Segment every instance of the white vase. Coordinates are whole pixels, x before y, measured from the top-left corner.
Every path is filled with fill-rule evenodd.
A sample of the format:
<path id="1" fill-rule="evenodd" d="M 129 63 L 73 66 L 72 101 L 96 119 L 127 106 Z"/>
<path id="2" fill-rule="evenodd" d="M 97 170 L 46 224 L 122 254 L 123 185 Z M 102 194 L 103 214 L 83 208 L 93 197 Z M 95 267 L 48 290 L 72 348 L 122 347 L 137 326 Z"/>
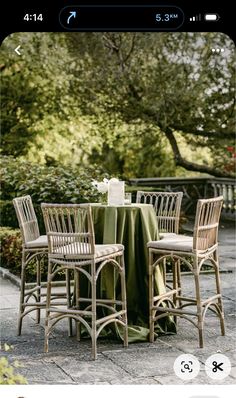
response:
<path id="1" fill-rule="evenodd" d="M 113 206 L 114 206 L 124 205 L 124 198 L 125 188 L 124 181 L 113 180 L 115 181 L 110 180 L 108 186 L 108 205 Z"/>

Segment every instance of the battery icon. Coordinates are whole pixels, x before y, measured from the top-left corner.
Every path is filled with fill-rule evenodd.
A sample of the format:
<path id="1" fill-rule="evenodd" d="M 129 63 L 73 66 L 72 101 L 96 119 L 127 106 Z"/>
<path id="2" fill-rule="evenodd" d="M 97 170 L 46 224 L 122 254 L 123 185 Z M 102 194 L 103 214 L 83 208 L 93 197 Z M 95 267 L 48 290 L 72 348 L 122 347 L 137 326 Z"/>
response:
<path id="1" fill-rule="evenodd" d="M 204 17 L 205 21 L 218 21 L 219 19 L 219 15 L 217 14 L 212 13 L 210 14 L 205 14 Z"/>

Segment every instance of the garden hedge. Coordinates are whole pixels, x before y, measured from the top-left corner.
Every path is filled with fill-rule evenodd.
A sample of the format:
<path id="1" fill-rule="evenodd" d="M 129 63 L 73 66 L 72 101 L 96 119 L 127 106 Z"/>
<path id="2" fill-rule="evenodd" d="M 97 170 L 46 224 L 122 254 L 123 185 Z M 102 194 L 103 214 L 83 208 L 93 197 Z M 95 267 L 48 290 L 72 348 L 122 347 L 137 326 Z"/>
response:
<path id="1" fill-rule="evenodd" d="M 1 252 L 1 265 L 5 267 L 15 274 L 20 276 L 21 260 L 21 243 L 20 232 L 18 228 L 18 223 L 12 201 L 15 197 L 27 195 L 31 196 L 37 217 L 41 234 L 45 233 L 44 225 L 42 217 L 41 206 L 41 202 L 58 203 L 74 203 L 99 202 L 101 194 L 96 190 L 91 183 L 93 179 L 100 180 L 104 177 L 109 177 L 102 174 L 101 170 L 95 165 L 86 169 L 77 167 L 67 166 L 49 166 L 32 163 L 25 160 L 17 159 L 10 156 L 3 156 L 1 163 L 1 176 L 0 178 L 2 193 L 0 204 L 1 208 L 0 226 Z M 28 268 L 28 274 L 30 278 L 34 275 L 35 264 L 32 263 Z"/>
<path id="2" fill-rule="evenodd" d="M 22 243 L 20 231 L 19 229 L 15 229 L 4 227 L 0 227 L 0 231 L 1 249 L 0 254 L 1 262 L 1 266 L 8 269 L 9 271 L 18 276 L 20 276 L 21 270 L 21 263 Z"/>

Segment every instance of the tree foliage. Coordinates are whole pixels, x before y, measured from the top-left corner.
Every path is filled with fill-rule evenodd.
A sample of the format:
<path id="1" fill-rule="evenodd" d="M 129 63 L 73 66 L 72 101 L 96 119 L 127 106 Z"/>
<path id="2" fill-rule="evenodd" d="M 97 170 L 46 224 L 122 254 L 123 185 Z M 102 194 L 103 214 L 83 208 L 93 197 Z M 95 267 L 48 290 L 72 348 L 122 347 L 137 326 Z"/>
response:
<path id="1" fill-rule="evenodd" d="M 175 175 L 186 170 L 203 172 L 218 176 L 231 176 L 234 170 L 233 159 L 228 159 L 227 147 L 234 145 L 234 64 L 234 45 L 226 35 L 219 33 L 80 33 L 53 34 L 45 33 L 13 34 L 3 43 L 1 67 L 3 72 L 2 94 L 3 98 L 3 153 L 25 156 L 30 160 L 48 164 L 88 164 L 99 163 L 107 173 L 120 175 L 125 178 Z M 20 59 L 10 50 L 21 39 L 24 53 Z M 213 53 L 211 48 L 223 48 L 225 52 Z"/>

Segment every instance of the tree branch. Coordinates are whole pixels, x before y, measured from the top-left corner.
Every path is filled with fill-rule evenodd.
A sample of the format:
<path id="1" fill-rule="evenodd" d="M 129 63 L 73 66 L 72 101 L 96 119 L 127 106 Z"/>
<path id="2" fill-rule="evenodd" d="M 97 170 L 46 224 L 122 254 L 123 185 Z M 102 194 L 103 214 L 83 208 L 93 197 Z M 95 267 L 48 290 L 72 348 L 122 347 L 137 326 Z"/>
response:
<path id="1" fill-rule="evenodd" d="M 178 130 L 184 133 L 193 135 L 198 136 L 216 138 L 234 138 L 234 133 L 229 131 L 223 132 L 218 131 L 216 132 L 212 132 L 197 130 L 194 131 L 184 130 L 180 127 L 179 129 L 177 128 L 174 129 Z"/>
<path id="2" fill-rule="evenodd" d="M 129 73 L 128 72 L 126 63 L 127 61 L 130 57 L 133 51 L 135 46 L 135 40 L 136 36 L 135 32 L 132 36 L 130 48 L 129 48 L 125 57 L 123 53 L 122 54 L 121 47 L 121 42 L 119 46 L 113 36 L 108 33 L 107 33 L 103 35 L 103 39 L 105 47 L 106 47 L 112 51 L 113 51 L 117 58 L 122 72 L 124 77 L 126 77 L 129 90 L 131 94 L 136 100 L 140 101 L 142 97 L 138 92 L 135 87 L 132 83 L 129 77 Z"/>
<path id="3" fill-rule="evenodd" d="M 2 71 L 6 68 L 6 64 L 1 64 L 0 67 L 0 71 Z"/>
<path id="4" fill-rule="evenodd" d="M 228 177 L 232 179 L 233 175 L 227 172 L 223 172 L 214 168 L 210 167 L 206 165 L 201 165 L 191 162 L 188 161 L 182 158 L 177 142 L 173 133 L 170 129 L 166 129 L 164 132 L 171 146 L 172 150 L 174 154 L 174 158 L 176 166 L 181 166 L 188 170 L 193 171 L 195 171 L 203 173 L 207 173 L 216 177 L 221 177 L 225 178 Z"/>
<path id="5" fill-rule="evenodd" d="M 105 34 L 102 36 L 104 43 L 105 47 L 106 47 L 111 50 L 115 52 L 116 53 L 120 52 L 119 51 L 119 48 L 117 44 L 115 42 L 114 38 L 113 38 L 109 36 L 107 35 L 109 34 Z"/>
<path id="6" fill-rule="evenodd" d="M 130 48 L 125 58 L 124 59 L 124 63 L 126 63 L 126 62 L 130 57 L 134 49 L 135 45 L 135 43 L 136 33 L 134 32 L 133 36 L 132 34 L 131 44 Z"/>

